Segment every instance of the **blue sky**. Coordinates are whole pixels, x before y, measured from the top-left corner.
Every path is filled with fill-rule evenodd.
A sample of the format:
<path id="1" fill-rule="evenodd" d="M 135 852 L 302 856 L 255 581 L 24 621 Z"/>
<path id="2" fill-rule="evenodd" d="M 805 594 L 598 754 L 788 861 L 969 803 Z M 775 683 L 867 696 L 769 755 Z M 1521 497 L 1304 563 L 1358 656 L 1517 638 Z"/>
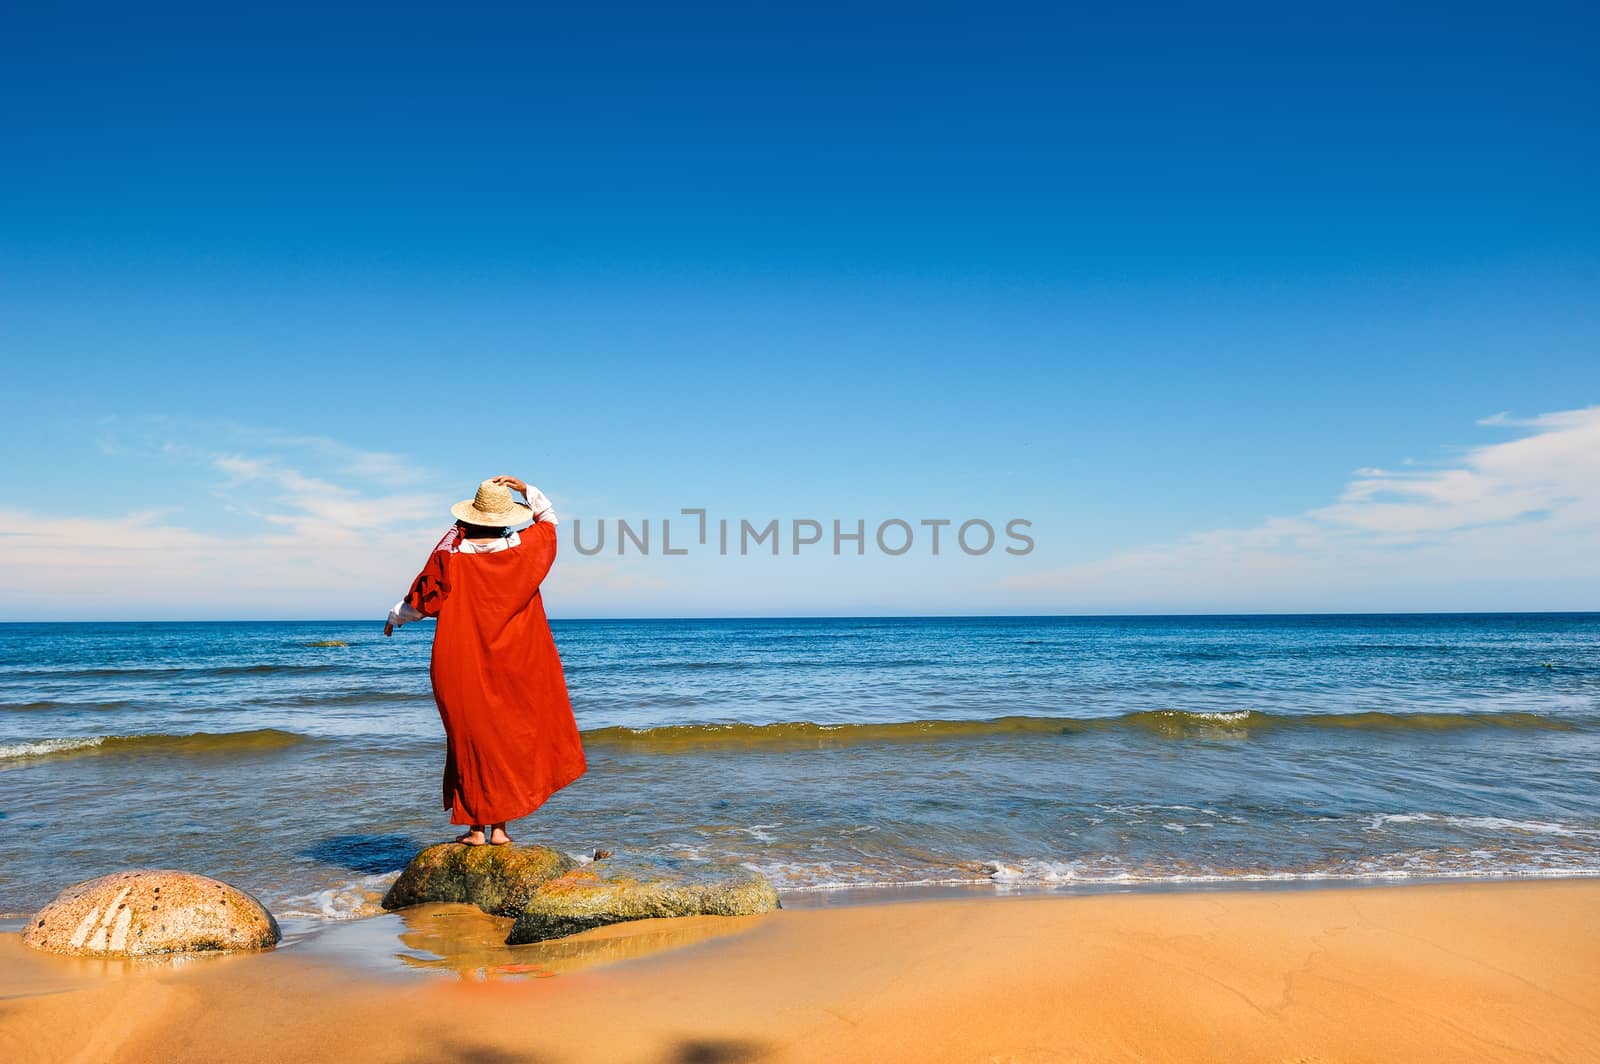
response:
<path id="1" fill-rule="evenodd" d="M 0 559 L 16 617 L 359 617 L 388 607 L 437 532 L 446 507 L 488 474 L 511 471 L 541 486 L 570 520 L 663 519 L 690 505 L 737 519 L 1030 519 L 1037 548 L 1027 556 L 618 557 L 565 551 L 548 596 L 554 615 L 622 615 L 1592 608 L 1599 599 L 1600 218 L 1595 210 L 1598 18 L 1579 4 L 1441 8 L 1126 7 L 1114 12 L 1024 6 L 612 9 L 597 14 L 484 4 L 463 15 L 428 7 L 8 9 L 0 18 L 0 328 L 9 432 L 0 441 Z"/>

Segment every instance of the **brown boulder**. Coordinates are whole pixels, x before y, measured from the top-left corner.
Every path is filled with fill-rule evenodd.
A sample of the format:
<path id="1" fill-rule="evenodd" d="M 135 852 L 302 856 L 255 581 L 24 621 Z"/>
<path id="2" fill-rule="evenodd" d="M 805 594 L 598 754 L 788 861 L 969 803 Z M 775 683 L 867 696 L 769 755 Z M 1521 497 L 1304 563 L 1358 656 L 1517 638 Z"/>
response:
<path id="1" fill-rule="evenodd" d="M 539 845 L 472 846 L 456 843 L 444 843 L 425 848 L 414 857 L 383 898 L 382 907 L 391 910 L 426 903 L 470 903 L 493 915 L 516 915 L 540 884 L 576 867 L 576 862 L 561 852 Z"/>
<path id="2" fill-rule="evenodd" d="M 605 925 L 636 920 L 701 915 L 739 916 L 760 914 L 782 907 L 775 889 L 762 873 L 737 865 L 642 856 L 597 860 L 539 885 L 520 908 L 506 942 L 512 946 L 567 936 Z"/>
<path id="3" fill-rule="evenodd" d="M 33 917 L 23 935 L 25 945 L 54 953 L 109 957 L 132 957 L 183 952 L 253 950 L 273 947 L 281 935 L 273 916 L 253 896 L 226 883 L 200 875 L 172 870 L 136 870 L 111 874 L 68 887 Z"/>

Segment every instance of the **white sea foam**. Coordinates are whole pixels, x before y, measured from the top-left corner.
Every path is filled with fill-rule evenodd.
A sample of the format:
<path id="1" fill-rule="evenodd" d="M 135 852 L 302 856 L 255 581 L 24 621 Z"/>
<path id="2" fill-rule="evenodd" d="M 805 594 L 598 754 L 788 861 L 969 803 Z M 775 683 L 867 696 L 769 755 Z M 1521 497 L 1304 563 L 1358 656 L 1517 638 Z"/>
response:
<path id="1" fill-rule="evenodd" d="M 1404 814 L 1380 814 L 1373 817 L 1370 822 L 1368 830 L 1381 830 L 1392 824 L 1398 824 L 1433 821 L 1437 819 L 1433 814 L 1422 813 L 1408 813 Z"/>
<path id="2" fill-rule="evenodd" d="M 1367 830 L 1383 830 L 1391 825 L 1428 822 L 1469 829 L 1500 832 L 1504 831 L 1562 837 L 1600 837 L 1600 831 L 1577 828 L 1555 822 L 1529 821 L 1493 816 L 1446 815 L 1416 812 L 1400 814 L 1380 814 L 1371 819 Z"/>
<path id="3" fill-rule="evenodd" d="M 1589 860 L 1582 863 L 1544 862 L 1532 855 L 1522 860 L 1509 859 L 1507 854 L 1478 850 L 1462 855 L 1470 860 L 1443 860 L 1433 851 L 1391 855 L 1358 861 L 1342 868 L 1286 870 L 1173 873 L 1148 873 L 1096 866 L 1076 861 L 1025 860 L 1012 863 L 991 861 L 983 863 L 989 880 L 1000 885 L 1143 885 L 1272 882 L 1347 882 L 1427 879 L 1551 878 L 1600 876 L 1600 869 Z"/>
<path id="4" fill-rule="evenodd" d="M 758 842 L 769 843 L 776 841 L 768 830 L 784 827 L 778 823 L 768 823 L 766 824 L 754 824 L 747 826 L 715 826 L 695 828 L 696 834 L 705 837 L 732 835 L 744 835 Z"/>
<path id="5" fill-rule="evenodd" d="M 103 735 L 77 738 L 53 738 L 28 742 L 0 745 L 0 760 L 18 760 L 46 756 L 71 750 L 92 748 L 101 745 L 108 737 Z"/>
<path id="6" fill-rule="evenodd" d="M 357 919 L 382 913 L 380 901 L 387 889 L 398 876 L 399 872 L 386 872 L 364 876 L 323 890 L 284 899 L 282 916 L 306 917 L 330 920 Z"/>
<path id="7" fill-rule="evenodd" d="M 746 834 L 757 841 L 773 843 L 774 837 L 765 829 L 775 829 L 783 826 L 778 824 L 756 824 L 746 828 L 736 829 Z"/>
<path id="8" fill-rule="evenodd" d="M 1448 824 L 1492 831 L 1506 831 L 1567 837 L 1600 836 L 1600 832 L 1593 830 L 1574 828 L 1564 824 L 1539 821 L 1525 821 L 1492 816 L 1444 816 L 1441 821 Z"/>

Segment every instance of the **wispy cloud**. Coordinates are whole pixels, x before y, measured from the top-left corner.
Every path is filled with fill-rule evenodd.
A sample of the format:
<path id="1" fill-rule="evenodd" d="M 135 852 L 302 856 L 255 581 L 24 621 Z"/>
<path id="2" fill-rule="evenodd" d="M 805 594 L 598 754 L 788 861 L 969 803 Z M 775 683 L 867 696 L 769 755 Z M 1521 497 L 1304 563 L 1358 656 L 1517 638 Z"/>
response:
<path id="1" fill-rule="evenodd" d="M 1472 449 L 1459 465 L 1445 469 L 1397 472 L 1365 468 L 1346 488 L 1338 502 L 1309 515 L 1332 529 L 1372 533 L 1402 539 L 1446 535 L 1490 524 L 1523 521 L 1596 518 L 1600 490 L 1600 406 L 1516 420 L 1500 414 L 1479 423 L 1487 426 L 1517 428 L 1530 433 L 1522 438 Z"/>
<path id="2" fill-rule="evenodd" d="M 365 481 L 373 481 L 393 487 L 411 486 L 429 481 L 432 477 L 429 471 L 416 465 L 406 456 L 393 452 L 362 449 L 329 437 L 317 435 L 265 433 L 237 425 L 238 432 L 258 435 L 260 446 L 270 449 L 307 449 L 320 455 L 340 473 Z"/>
<path id="3" fill-rule="evenodd" d="M 229 477 L 218 489 L 219 496 L 241 500 L 234 506 L 267 522 L 291 528 L 302 536 L 338 538 L 353 533 L 365 533 L 435 517 L 440 513 L 439 498 L 426 494 L 375 493 L 310 475 L 284 465 L 274 459 L 223 453 L 212 458 L 212 467 Z M 257 494 L 263 486 L 268 494 Z"/>
<path id="4" fill-rule="evenodd" d="M 392 490 L 395 483 L 427 480 L 426 473 L 385 452 L 367 452 L 320 437 L 293 437 L 229 425 L 222 434 L 230 450 L 216 449 L 216 429 L 161 423 L 119 436 L 108 430 L 101 442 L 102 450 L 146 463 L 175 465 L 200 478 L 216 509 L 235 518 L 231 534 L 200 506 L 69 517 L 21 508 L 0 509 L 0 533 L 7 541 L 0 565 L 11 598 L 36 616 L 67 616 L 90 610 L 98 616 L 139 617 L 174 613 L 231 616 L 302 616 L 344 601 L 367 613 L 392 601 L 432 542 L 431 536 L 447 522 L 448 493 Z"/>
<path id="5" fill-rule="evenodd" d="M 1121 552 L 1104 559 L 1009 580 L 1006 587 L 1025 596 L 1073 605 L 1223 609 L 1472 608 L 1461 596 L 1475 587 L 1524 585 L 1530 592 L 1565 589 L 1549 606 L 1593 605 L 1600 575 L 1600 405 L 1518 419 L 1500 413 L 1479 425 L 1516 430 L 1518 438 L 1469 448 L 1458 460 L 1432 468 L 1360 468 L 1332 503 L 1298 514 L 1275 517 L 1251 527 L 1205 531 L 1166 545 Z"/>
<path id="6" fill-rule="evenodd" d="M 1322 505 L 1249 525 L 1205 530 L 1179 539 L 995 583 L 994 575 L 948 566 L 935 584 L 876 568 L 869 573 L 886 604 L 913 602 L 928 613 L 975 608 L 1053 612 L 1595 608 L 1600 587 L 1600 406 L 1521 417 L 1498 414 L 1475 430 L 1501 436 L 1433 463 L 1407 460 L 1357 469 Z M 192 500 L 118 514 L 62 516 L 22 507 L 0 509 L 0 573 L 13 617 L 276 617 L 382 614 L 412 576 L 461 492 L 399 457 L 315 437 L 165 423 L 105 437 L 120 461 L 181 473 L 193 489 Z M 752 582 L 746 568 L 731 591 L 726 569 L 675 565 L 664 559 L 569 557 L 555 579 L 571 613 L 699 612 L 708 600 L 735 612 L 821 611 L 856 602 L 864 572 L 850 561 L 771 572 Z"/>

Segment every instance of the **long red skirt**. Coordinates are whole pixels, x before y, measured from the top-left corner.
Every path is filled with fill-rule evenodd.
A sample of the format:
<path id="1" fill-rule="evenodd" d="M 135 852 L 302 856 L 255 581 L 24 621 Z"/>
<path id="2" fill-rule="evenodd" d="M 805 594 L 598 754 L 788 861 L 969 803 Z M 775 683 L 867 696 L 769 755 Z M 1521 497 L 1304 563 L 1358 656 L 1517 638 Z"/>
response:
<path id="1" fill-rule="evenodd" d="M 443 782 L 443 802 L 455 824 L 493 824 L 526 816 L 586 771 L 586 759 L 539 589 L 556 556 L 555 525 L 540 522 L 521 532 L 519 546 L 484 554 L 459 553 L 441 544 L 412 588 L 410 604 L 438 620 L 432 652 L 431 679 L 448 746 Z"/>

